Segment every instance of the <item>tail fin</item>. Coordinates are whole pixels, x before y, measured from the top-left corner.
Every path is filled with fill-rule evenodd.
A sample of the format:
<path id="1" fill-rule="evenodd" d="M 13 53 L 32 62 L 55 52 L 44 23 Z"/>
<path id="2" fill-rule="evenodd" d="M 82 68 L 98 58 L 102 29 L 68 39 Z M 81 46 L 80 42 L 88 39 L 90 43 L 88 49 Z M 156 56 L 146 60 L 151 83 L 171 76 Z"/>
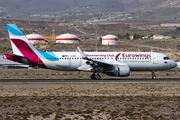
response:
<path id="1" fill-rule="evenodd" d="M 8 31 L 11 44 L 12 48 L 14 54 L 21 56 L 28 57 L 29 55 L 27 54 L 33 53 L 35 54 L 37 50 L 32 44 L 21 31 L 15 24 L 8 24 L 6 25 L 8 30 Z"/>
<path id="2" fill-rule="evenodd" d="M 37 50 L 32 44 L 21 31 L 15 24 L 8 24 L 6 25 L 8 30 L 10 39 L 13 52 L 13 55 L 9 54 L 5 55 L 5 58 L 15 61 L 20 62 L 31 65 L 39 66 L 45 68 L 46 68 L 46 67 L 42 60 L 41 61 L 41 56 L 39 52 L 42 52 L 43 55 L 43 51 Z"/>

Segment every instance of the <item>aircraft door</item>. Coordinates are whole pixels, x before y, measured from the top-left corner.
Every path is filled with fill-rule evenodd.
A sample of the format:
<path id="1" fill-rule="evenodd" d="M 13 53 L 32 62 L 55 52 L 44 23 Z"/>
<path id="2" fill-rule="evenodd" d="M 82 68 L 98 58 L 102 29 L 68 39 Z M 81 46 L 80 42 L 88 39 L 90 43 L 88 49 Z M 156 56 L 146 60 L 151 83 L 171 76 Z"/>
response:
<path id="1" fill-rule="evenodd" d="M 155 54 L 153 56 L 153 64 L 158 64 L 158 56 L 159 55 Z"/>
<path id="2" fill-rule="evenodd" d="M 71 65 L 71 58 L 69 57 L 65 58 L 64 57 L 64 61 L 63 65 L 67 66 L 68 69 Z"/>
<path id="3" fill-rule="evenodd" d="M 44 64 L 40 58 L 38 58 L 38 64 Z"/>
<path id="4" fill-rule="evenodd" d="M 71 58 L 70 63 L 71 68 L 76 68 L 76 67 L 78 64 L 78 60 L 75 58 Z"/>
<path id="5" fill-rule="evenodd" d="M 82 59 L 79 59 L 79 66 L 82 66 Z"/>

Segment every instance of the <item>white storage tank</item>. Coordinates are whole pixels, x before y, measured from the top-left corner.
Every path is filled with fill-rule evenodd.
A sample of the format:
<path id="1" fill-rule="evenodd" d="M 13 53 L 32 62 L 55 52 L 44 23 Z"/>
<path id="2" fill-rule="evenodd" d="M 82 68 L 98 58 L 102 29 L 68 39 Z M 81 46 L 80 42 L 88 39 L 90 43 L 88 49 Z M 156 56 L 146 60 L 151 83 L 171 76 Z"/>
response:
<path id="1" fill-rule="evenodd" d="M 28 39 L 32 44 L 37 43 L 47 43 L 49 41 L 42 36 L 43 35 L 35 34 L 29 34 L 25 36 L 28 38 Z"/>
<path id="2" fill-rule="evenodd" d="M 118 37 L 114 35 L 109 34 L 111 35 L 107 35 L 103 37 L 102 38 L 102 44 L 105 45 L 117 45 L 118 43 Z"/>
<path id="3" fill-rule="evenodd" d="M 81 41 L 76 35 L 67 33 L 68 34 L 63 34 L 58 36 L 56 39 L 56 43 L 80 43 Z"/>

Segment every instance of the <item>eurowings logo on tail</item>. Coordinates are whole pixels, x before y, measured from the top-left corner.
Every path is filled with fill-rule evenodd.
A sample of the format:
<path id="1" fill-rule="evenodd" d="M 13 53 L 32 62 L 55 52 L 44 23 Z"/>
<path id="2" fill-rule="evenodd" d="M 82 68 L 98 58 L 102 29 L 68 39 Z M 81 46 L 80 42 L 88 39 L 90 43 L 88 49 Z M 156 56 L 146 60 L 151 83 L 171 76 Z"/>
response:
<path id="1" fill-rule="evenodd" d="M 12 48 L 13 50 L 14 56 L 13 56 L 9 54 L 6 56 L 10 56 L 14 58 L 12 59 L 17 59 L 17 58 L 19 59 L 20 58 L 24 63 L 36 66 L 40 66 L 44 68 L 46 68 L 46 66 L 43 61 L 42 61 L 37 53 L 38 53 L 38 51 L 30 42 L 26 37 L 15 24 L 7 24 L 7 26 L 8 30 L 11 43 Z"/>
<path id="2" fill-rule="evenodd" d="M 44 58 L 50 61 L 57 61 L 60 59 L 52 52 L 46 52 L 36 49 L 30 42 L 26 37 L 15 24 L 7 24 L 7 26 L 10 37 L 12 43 L 13 53 L 21 56 L 27 57 L 31 57 L 32 60 L 32 58 L 36 59 L 35 62 L 38 58 L 38 60 L 42 65 L 43 61 L 40 59 L 40 55 Z"/>

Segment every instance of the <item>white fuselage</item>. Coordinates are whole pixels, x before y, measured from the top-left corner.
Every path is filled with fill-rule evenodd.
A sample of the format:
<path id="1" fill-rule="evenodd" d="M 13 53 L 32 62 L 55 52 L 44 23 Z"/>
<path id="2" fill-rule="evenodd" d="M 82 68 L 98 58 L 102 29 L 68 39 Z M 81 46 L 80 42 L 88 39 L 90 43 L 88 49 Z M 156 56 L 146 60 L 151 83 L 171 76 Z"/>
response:
<path id="1" fill-rule="evenodd" d="M 163 70 L 170 69 L 176 67 L 176 62 L 170 59 L 169 58 L 168 56 L 160 53 L 150 52 L 84 52 L 85 55 L 89 58 L 93 60 L 100 61 L 114 65 L 117 65 L 121 63 L 125 63 L 129 65 L 131 71 L 144 71 L 159 70 Z M 66 70 L 66 71 L 71 70 L 71 71 L 78 70 L 77 68 L 81 66 L 86 65 L 86 61 L 88 60 L 83 60 L 80 55 L 79 52 L 53 52 L 54 56 L 55 57 L 50 57 L 42 55 L 41 59 L 49 69 Z"/>

